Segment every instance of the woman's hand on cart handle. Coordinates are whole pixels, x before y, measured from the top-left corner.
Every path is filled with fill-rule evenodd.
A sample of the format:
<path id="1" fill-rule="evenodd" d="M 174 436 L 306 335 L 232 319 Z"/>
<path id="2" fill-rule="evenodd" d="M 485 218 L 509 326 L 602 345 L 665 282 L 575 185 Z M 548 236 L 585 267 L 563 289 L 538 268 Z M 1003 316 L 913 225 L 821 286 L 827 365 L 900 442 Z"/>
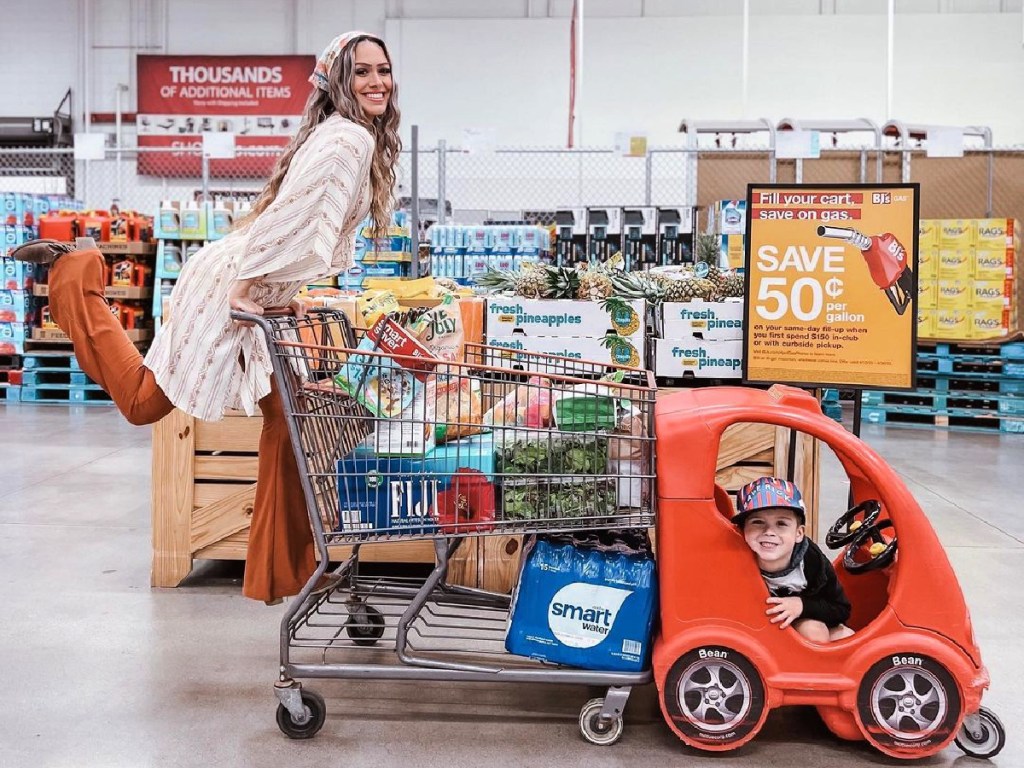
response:
<path id="1" fill-rule="evenodd" d="M 264 309 L 250 298 L 250 291 L 257 278 L 235 280 L 230 289 L 228 295 L 229 306 L 231 310 L 252 315 L 264 315 Z M 254 322 L 243 320 L 235 320 L 244 327 L 254 327 Z"/>

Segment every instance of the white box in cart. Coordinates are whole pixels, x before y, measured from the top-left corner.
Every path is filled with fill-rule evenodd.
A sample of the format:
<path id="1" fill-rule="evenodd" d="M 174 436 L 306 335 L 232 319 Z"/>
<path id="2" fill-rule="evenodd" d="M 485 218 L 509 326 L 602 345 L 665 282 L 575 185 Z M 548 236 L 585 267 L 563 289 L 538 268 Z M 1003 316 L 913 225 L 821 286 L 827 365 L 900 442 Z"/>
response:
<path id="1" fill-rule="evenodd" d="M 588 301 L 552 299 L 532 299 L 499 296 L 487 298 L 486 319 L 486 332 L 489 337 L 508 337 L 519 331 L 535 337 L 599 337 L 610 331 L 630 340 L 642 339 L 645 333 L 646 319 L 646 301 L 641 299 L 617 302 L 621 309 L 616 312 L 609 312 L 601 301 Z"/>
<path id="2" fill-rule="evenodd" d="M 576 337 L 530 336 L 517 334 L 506 337 L 486 336 L 487 346 L 502 348 L 502 352 L 489 352 L 487 364 L 497 367 L 515 368 L 530 371 L 551 371 L 535 358 L 516 354 L 518 351 L 540 353 L 579 360 L 642 368 L 646 367 L 644 337 L 630 338 L 614 337 L 615 342 L 609 342 L 606 337 Z"/>
<path id="3" fill-rule="evenodd" d="M 655 375 L 676 378 L 690 376 L 697 378 L 742 378 L 743 343 L 741 339 L 715 341 L 691 337 L 680 339 L 654 339 L 655 365 Z"/>
<path id="4" fill-rule="evenodd" d="M 696 336 L 706 340 L 734 340 L 743 338 L 744 300 L 740 298 L 732 298 L 719 302 L 696 301 L 664 304 L 662 310 L 662 336 L 669 339 Z"/>

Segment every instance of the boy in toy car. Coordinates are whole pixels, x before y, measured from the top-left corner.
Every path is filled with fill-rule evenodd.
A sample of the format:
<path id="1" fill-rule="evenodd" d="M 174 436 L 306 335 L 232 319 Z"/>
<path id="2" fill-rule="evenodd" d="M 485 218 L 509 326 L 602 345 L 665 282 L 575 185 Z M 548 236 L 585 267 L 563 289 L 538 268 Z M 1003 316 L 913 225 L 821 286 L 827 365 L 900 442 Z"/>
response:
<path id="1" fill-rule="evenodd" d="M 742 487 L 738 496 L 738 511 L 731 521 L 738 527 L 755 558 L 770 595 L 767 599 L 769 620 L 784 629 L 790 626 L 808 640 L 825 643 L 851 636 L 854 632 L 843 623 L 850 617 L 851 608 L 830 562 L 814 542 L 805 536 L 805 512 L 801 492 L 794 483 L 774 477 L 762 477 Z"/>

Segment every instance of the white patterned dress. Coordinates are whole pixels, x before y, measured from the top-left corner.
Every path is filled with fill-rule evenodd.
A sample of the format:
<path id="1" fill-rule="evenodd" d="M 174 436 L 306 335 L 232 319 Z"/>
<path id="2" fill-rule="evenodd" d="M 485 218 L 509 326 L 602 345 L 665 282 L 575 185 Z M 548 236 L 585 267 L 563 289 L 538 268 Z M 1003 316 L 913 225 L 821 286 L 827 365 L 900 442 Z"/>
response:
<path id="1" fill-rule="evenodd" d="M 145 366 L 153 371 L 161 389 L 176 407 L 202 420 L 220 420 L 226 408 L 238 408 L 253 416 L 259 401 L 270 392 L 271 363 L 262 329 L 242 326 L 231 320 L 228 293 L 234 280 L 259 277 L 249 296 L 264 308 L 287 305 L 301 287 L 317 279 L 343 271 L 352 265 L 355 230 L 370 208 L 369 170 L 374 148 L 373 138 L 365 128 L 334 114 L 318 126 L 297 151 L 274 202 L 248 226 L 202 248 L 183 266 L 170 300 L 170 314 L 145 359 Z"/>

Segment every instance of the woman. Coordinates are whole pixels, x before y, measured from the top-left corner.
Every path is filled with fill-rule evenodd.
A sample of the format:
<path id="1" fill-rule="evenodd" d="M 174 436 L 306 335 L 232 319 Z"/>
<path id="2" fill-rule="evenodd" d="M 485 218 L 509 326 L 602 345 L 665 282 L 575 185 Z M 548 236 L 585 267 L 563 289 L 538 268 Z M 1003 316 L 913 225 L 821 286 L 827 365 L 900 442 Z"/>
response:
<path id="1" fill-rule="evenodd" d="M 281 156 L 251 215 L 226 237 L 203 248 L 184 264 L 171 298 L 170 316 L 144 359 L 124 333 L 104 301 L 103 257 L 95 248 L 79 250 L 51 241 L 36 241 L 12 252 L 14 258 L 52 264 L 48 280 L 52 319 L 71 337 L 80 368 L 107 391 L 131 424 L 155 423 L 176 407 L 202 420 L 220 420 L 226 408 L 241 408 L 252 416 L 257 403 L 265 418 L 259 446 L 259 467 L 243 591 L 246 596 L 273 604 L 301 590 L 315 569 L 314 544 L 282 404 L 272 379 L 269 353 L 261 330 L 230 320 L 231 309 L 262 315 L 264 308 L 287 305 L 302 312 L 294 297 L 302 285 L 351 267 L 356 227 L 369 211 L 378 230 L 388 225 L 400 141 L 397 134 L 399 116 L 389 54 L 381 38 L 361 32 L 349 32 L 332 41 L 319 58 L 310 80 L 314 87 L 297 134 Z M 317 588 L 330 588 L 326 578 Z"/>

